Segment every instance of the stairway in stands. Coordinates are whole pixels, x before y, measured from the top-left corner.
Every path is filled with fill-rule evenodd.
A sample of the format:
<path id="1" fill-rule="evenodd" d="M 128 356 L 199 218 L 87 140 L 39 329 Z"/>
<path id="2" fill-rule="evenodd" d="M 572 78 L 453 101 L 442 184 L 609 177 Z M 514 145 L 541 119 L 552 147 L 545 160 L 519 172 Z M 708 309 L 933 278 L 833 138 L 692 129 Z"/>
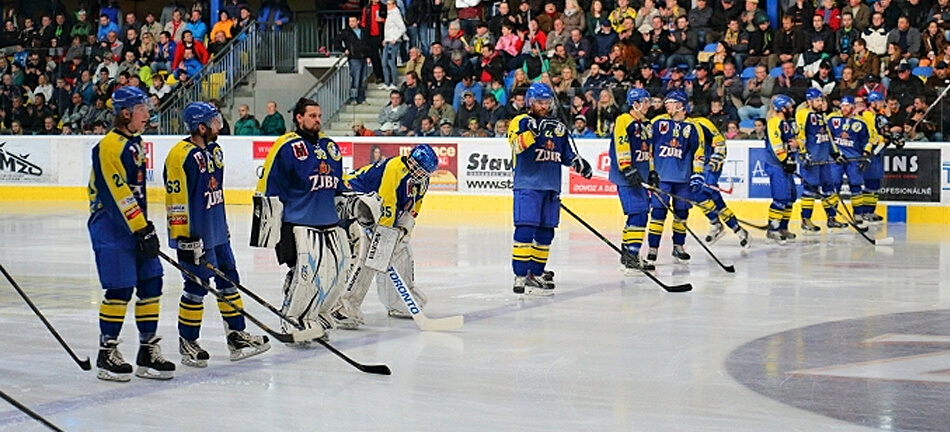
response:
<path id="1" fill-rule="evenodd" d="M 389 98 L 390 90 L 377 90 L 375 84 L 370 84 L 367 90 L 367 103 L 360 105 L 346 105 L 335 115 L 332 118 L 328 125 L 324 125 L 324 132 L 331 137 L 353 136 L 352 125 L 356 120 L 362 120 L 368 130 L 376 130 L 381 126 L 378 122 L 378 115 L 382 107 L 389 103 Z"/>

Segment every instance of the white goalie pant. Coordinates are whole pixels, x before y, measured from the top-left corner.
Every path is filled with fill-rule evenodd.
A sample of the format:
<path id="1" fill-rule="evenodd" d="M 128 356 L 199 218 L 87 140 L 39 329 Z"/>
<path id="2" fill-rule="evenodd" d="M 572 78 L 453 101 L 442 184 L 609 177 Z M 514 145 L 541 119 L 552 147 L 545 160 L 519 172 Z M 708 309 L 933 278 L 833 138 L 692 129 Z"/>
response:
<path id="1" fill-rule="evenodd" d="M 346 270 L 350 262 L 351 254 L 349 242 L 345 231 L 339 227 L 323 229 L 298 226 L 293 228 L 297 253 L 297 262 L 286 290 L 282 311 L 289 317 L 297 320 L 306 328 L 312 328 L 320 324 L 320 315 L 328 314 L 331 306 L 336 304 L 345 287 Z M 325 329 L 333 322 L 324 315 Z"/>
<path id="2" fill-rule="evenodd" d="M 409 290 L 421 311 L 427 303 L 427 296 L 414 285 L 414 262 L 411 248 L 408 237 L 404 237 L 397 245 L 390 264 L 398 273 Z M 391 279 L 384 275 L 376 279 L 377 291 L 379 299 L 391 314 L 407 317 L 411 316 L 407 306 L 402 297 L 397 291 Z"/>

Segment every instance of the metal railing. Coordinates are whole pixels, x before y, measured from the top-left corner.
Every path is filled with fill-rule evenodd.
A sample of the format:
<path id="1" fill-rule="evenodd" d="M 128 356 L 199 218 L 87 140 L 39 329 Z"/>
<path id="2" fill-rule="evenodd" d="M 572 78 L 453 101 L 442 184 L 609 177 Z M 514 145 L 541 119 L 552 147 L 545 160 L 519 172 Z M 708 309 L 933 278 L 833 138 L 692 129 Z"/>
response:
<path id="1" fill-rule="evenodd" d="M 239 83 L 256 70 L 256 54 L 258 43 L 257 31 L 250 27 L 237 36 L 217 54 L 193 77 L 178 86 L 167 101 L 162 104 L 159 110 L 159 134 L 179 134 L 185 132 L 180 116 L 186 105 L 194 101 L 203 101 L 222 98 L 228 96 Z"/>
<path id="2" fill-rule="evenodd" d="M 298 44 L 297 27 L 294 23 L 287 23 L 280 27 L 261 23 L 256 30 L 257 34 L 257 67 L 261 70 L 274 70 L 280 73 L 297 73 Z"/>
<path id="3" fill-rule="evenodd" d="M 359 11 L 309 11 L 295 13 L 295 18 L 298 28 L 297 34 L 298 38 L 298 55 L 302 57 L 309 57 L 342 54 L 337 46 L 333 45 L 333 39 L 347 27 L 347 19 L 351 16 L 359 16 Z"/>
<path id="4" fill-rule="evenodd" d="M 307 97 L 314 100 L 320 105 L 323 117 L 328 124 L 328 120 L 336 115 L 349 97 L 350 77 L 349 72 L 348 61 L 346 57 L 341 57 L 338 61 L 319 78 L 317 83 L 311 90 L 306 93 Z"/>

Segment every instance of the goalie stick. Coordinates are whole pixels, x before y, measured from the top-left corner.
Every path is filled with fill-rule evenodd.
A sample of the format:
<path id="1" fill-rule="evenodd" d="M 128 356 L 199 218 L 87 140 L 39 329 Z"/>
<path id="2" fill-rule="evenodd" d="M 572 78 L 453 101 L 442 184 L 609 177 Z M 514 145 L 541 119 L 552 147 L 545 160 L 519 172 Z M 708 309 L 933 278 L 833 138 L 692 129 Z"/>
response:
<path id="1" fill-rule="evenodd" d="M 87 371 L 92 369 L 89 357 L 81 360 L 54 328 L 7 271 L 1 264 L 0 271 L 23 299 L 29 307 L 42 322 L 54 337 L 61 345 L 72 359 L 78 364 L 81 369 Z"/>
<path id="2" fill-rule="evenodd" d="M 709 255 L 722 269 L 728 273 L 735 273 L 735 269 L 734 265 L 724 265 L 719 259 L 699 237 L 688 226 L 685 219 L 681 221 L 685 229 L 701 246 Z M 671 195 L 661 190 L 648 185 L 644 185 L 647 189 L 656 193 L 668 196 L 672 199 L 676 199 Z M 676 220 L 677 218 L 672 209 L 671 206 L 666 203 L 665 198 L 660 200 L 658 200 Z"/>
<path id="3" fill-rule="evenodd" d="M 622 250 L 579 216 L 562 203 L 559 206 L 566 212 L 598 238 L 622 256 L 625 252 Z M 664 283 L 651 273 L 641 269 L 637 269 L 653 281 L 662 287 L 665 291 L 677 293 L 692 291 L 693 286 L 689 283 L 671 286 Z"/>
<path id="4" fill-rule="evenodd" d="M 0 390 L 0 398 L 1 398 L 15 407 L 19 410 L 48 428 L 54 431 L 63 432 L 63 430 L 49 421 L 4 392 Z"/>
<path id="5" fill-rule="evenodd" d="M 187 277 L 210 292 L 222 301 L 226 303 L 257 326 L 277 340 L 285 344 L 315 341 L 329 350 L 352 366 L 366 373 L 384 375 L 391 375 L 391 371 L 387 365 L 364 365 L 353 360 L 320 338 L 325 334 L 321 326 L 289 333 L 283 333 L 275 331 L 242 308 L 236 305 L 207 283 L 160 250 L 157 255 L 180 271 Z"/>

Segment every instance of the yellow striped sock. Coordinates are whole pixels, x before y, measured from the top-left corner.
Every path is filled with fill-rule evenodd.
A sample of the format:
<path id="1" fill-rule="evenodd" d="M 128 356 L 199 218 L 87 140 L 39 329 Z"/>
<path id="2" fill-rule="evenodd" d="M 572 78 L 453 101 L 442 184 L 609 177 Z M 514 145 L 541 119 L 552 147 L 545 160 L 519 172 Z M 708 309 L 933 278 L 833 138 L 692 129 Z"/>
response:
<path id="1" fill-rule="evenodd" d="M 199 304 L 187 303 L 183 301 L 179 301 L 179 314 L 178 321 L 179 323 L 187 326 L 197 327 L 201 326 L 204 308 L 203 304 Z"/>
<path id="2" fill-rule="evenodd" d="M 160 308 L 159 297 L 150 297 L 152 298 L 141 299 L 135 303 L 135 308 L 136 322 L 157 322 L 159 317 L 159 312 Z"/>
<path id="3" fill-rule="evenodd" d="M 801 207 L 803 211 L 806 210 L 810 211 L 813 210 L 815 203 L 815 199 L 812 197 L 803 197 L 801 200 Z"/>
<path id="4" fill-rule="evenodd" d="M 628 226 L 623 230 L 622 239 L 622 244 L 642 244 L 645 232 L 645 227 L 634 227 Z"/>
<path id="5" fill-rule="evenodd" d="M 662 235 L 664 228 L 665 219 L 661 220 L 651 220 L 649 224 L 649 230 L 650 234 L 657 235 Z"/>
<path id="6" fill-rule="evenodd" d="M 514 243 L 512 250 L 512 259 L 515 261 L 528 261 L 531 259 L 532 255 L 533 244 L 529 243 Z"/>
<path id="7" fill-rule="evenodd" d="M 120 324 L 124 322 L 128 301 L 113 299 L 103 299 L 100 305 L 99 319 L 102 321 Z"/>
<path id="8" fill-rule="evenodd" d="M 686 229 L 685 221 L 674 219 L 672 226 L 672 229 L 674 233 L 683 234 L 685 234 L 686 230 L 685 227 Z"/>
<path id="9" fill-rule="evenodd" d="M 221 299 L 218 299 L 217 304 L 222 317 L 225 318 L 231 318 L 241 315 L 236 309 L 226 302 Z M 243 309 L 243 302 L 239 293 L 233 293 L 231 294 L 226 294 L 224 297 L 239 308 Z"/>
<path id="10" fill-rule="evenodd" d="M 532 251 L 531 260 L 537 263 L 544 264 L 548 261 L 550 246 L 548 245 L 542 245 L 534 244 L 532 247 Z"/>

